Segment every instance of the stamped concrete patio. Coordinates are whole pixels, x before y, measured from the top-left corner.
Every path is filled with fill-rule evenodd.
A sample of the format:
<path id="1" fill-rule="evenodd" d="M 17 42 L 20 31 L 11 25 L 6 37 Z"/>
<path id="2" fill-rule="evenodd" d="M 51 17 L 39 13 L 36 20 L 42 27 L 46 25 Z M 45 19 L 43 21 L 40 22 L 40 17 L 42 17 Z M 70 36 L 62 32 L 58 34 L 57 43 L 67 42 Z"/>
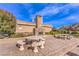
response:
<path id="1" fill-rule="evenodd" d="M 39 52 L 38 53 L 34 53 L 30 48 L 29 50 L 26 46 L 24 51 L 19 51 L 17 47 L 16 46 L 16 42 L 20 39 L 18 38 L 16 39 L 10 38 L 12 39 L 0 39 L 0 55 L 3 56 L 61 56 L 65 55 L 65 54 L 73 49 L 78 45 L 79 45 L 79 39 L 75 38 L 68 40 L 69 39 L 62 40 L 64 39 L 57 39 L 52 36 L 49 35 L 44 37 L 46 39 L 45 48 L 44 49 L 40 49 L 39 47 Z M 24 38 L 20 38 L 21 39 L 26 39 Z"/>

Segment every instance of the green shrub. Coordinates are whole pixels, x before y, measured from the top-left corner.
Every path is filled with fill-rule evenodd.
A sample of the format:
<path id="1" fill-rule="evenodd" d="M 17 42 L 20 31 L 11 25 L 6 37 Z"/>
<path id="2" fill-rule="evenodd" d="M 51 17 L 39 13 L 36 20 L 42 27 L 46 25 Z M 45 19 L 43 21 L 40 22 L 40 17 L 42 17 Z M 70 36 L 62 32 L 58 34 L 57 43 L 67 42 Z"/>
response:
<path id="1" fill-rule="evenodd" d="M 53 30 L 51 31 L 45 34 L 55 35 L 56 34 L 69 34 L 69 31 L 65 30 Z"/>
<path id="2" fill-rule="evenodd" d="M 71 34 L 79 34 L 79 31 L 72 31 Z"/>
<path id="3" fill-rule="evenodd" d="M 71 34 L 74 36 L 79 38 L 79 34 Z"/>
<path id="4" fill-rule="evenodd" d="M 1 36 L 0 34 L 0 39 L 2 39 L 6 37 L 2 35 Z"/>
<path id="5" fill-rule="evenodd" d="M 32 35 L 34 34 L 26 33 L 28 34 L 24 33 L 13 33 L 15 34 L 11 34 L 10 37 L 10 38 L 14 38 L 25 37 Z"/>
<path id="6" fill-rule="evenodd" d="M 10 37 L 13 38 L 23 37 L 27 36 L 23 33 L 13 33 L 15 34 L 11 34 Z"/>
<path id="7" fill-rule="evenodd" d="M 79 34 L 75 31 L 70 34 Z"/>

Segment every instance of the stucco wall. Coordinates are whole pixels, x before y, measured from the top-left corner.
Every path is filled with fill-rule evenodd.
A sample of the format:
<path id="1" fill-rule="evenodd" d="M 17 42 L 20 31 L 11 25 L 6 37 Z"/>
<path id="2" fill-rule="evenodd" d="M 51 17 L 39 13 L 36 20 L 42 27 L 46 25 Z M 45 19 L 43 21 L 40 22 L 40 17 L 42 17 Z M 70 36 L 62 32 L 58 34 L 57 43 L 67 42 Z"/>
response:
<path id="1" fill-rule="evenodd" d="M 50 32 L 52 29 L 53 28 L 47 27 L 43 27 L 45 33 L 46 32 Z"/>
<path id="2" fill-rule="evenodd" d="M 16 32 L 20 32 L 18 33 L 25 32 L 32 32 L 33 34 L 34 31 L 34 27 L 35 29 L 37 24 L 38 28 L 41 26 L 44 30 L 44 32 L 48 32 L 52 30 L 51 26 L 47 24 L 42 24 L 42 22 L 43 22 L 41 17 L 37 17 L 37 19 L 38 19 L 36 24 L 31 22 L 25 22 L 20 20 L 16 20 Z"/>
<path id="3" fill-rule="evenodd" d="M 35 27 L 36 26 L 31 26 L 25 25 L 27 26 L 21 25 L 17 25 L 16 28 L 16 32 L 33 32 L 33 31 Z M 42 31 L 47 32 L 49 32 L 53 29 L 50 27 L 41 27 L 45 30 Z"/>
<path id="4" fill-rule="evenodd" d="M 33 30 L 34 26 L 29 26 L 17 25 L 16 28 L 16 32 L 33 32 Z"/>

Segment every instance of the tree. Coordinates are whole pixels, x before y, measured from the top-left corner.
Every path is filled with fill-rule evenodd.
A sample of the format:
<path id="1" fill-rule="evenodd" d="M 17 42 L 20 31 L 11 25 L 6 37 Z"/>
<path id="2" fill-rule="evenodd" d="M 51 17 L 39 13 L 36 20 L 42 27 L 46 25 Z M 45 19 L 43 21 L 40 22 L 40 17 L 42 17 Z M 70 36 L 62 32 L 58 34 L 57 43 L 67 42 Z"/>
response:
<path id="1" fill-rule="evenodd" d="M 16 20 L 15 16 L 12 16 L 14 15 L 6 11 L 2 10 L 0 10 L 0 33 L 6 33 L 11 34 L 15 32 L 16 28 Z"/>

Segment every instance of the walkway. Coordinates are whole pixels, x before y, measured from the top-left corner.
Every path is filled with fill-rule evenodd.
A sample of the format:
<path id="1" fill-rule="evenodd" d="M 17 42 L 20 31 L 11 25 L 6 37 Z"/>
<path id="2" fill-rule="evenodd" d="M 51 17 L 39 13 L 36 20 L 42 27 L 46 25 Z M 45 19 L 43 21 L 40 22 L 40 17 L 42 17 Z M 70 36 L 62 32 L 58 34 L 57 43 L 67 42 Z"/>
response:
<path id="1" fill-rule="evenodd" d="M 17 47 L 16 46 L 16 41 L 19 39 L 0 39 L 0 55 L 4 56 L 4 55 L 8 56 L 6 55 L 11 56 L 9 55 L 14 56 L 59 56 L 64 55 L 69 51 L 70 51 L 76 47 L 78 44 L 79 46 L 79 40 L 75 38 L 69 40 L 65 39 L 67 40 L 59 39 L 57 39 L 52 36 L 47 36 L 45 37 L 46 41 L 45 48 L 44 49 L 40 49 L 39 47 L 39 52 L 38 53 L 34 53 L 31 49 L 29 49 L 26 47 L 24 51 L 19 51 Z"/>

